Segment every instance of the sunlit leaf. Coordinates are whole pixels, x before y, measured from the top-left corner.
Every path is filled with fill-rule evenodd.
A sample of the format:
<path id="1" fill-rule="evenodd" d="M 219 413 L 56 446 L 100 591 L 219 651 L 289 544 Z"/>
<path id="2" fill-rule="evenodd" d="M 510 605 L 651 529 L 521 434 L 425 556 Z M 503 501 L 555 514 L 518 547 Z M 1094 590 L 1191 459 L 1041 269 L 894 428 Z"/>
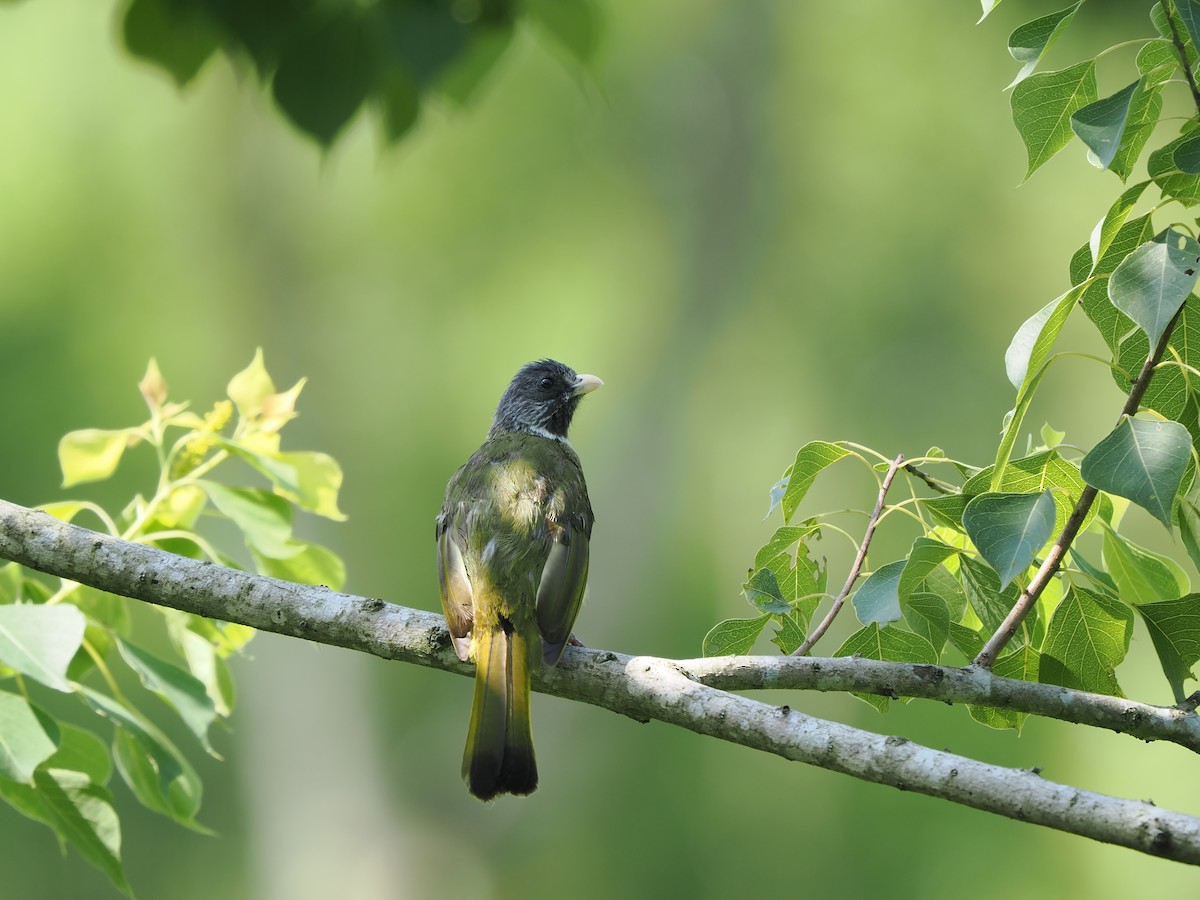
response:
<path id="1" fill-rule="evenodd" d="M 1177 598 L 1186 593 L 1190 587 L 1186 573 L 1174 561 L 1132 543 L 1110 528 L 1105 528 L 1103 540 L 1104 563 L 1120 597 L 1127 603 L 1142 604 Z"/>
<path id="2" fill-rule="evenodd" d="M 1133 611 L 1129 606 L 1116 599 L 1074 586 L 1066 594 L 1053 613 L 1041 651 L 1039 678 L 1040 682 L 1115 696 L 1123 696 L 1115 675 L 1115 668 L 1124 659 L 1133 627 Z"/>
<path id="3" fill-rule="evenodd" d="M 1006 375 L 1015 388 L 1021 389 L 1031 368 L 1036 372 L 1045 361 L 1054 342 L 1082 293 L 1081 288 L 1073 288 L 1041 309 L 1022 324 L 1015 334 L 1005 354 Z"/>
<path id="4" fill-rule="evenodd" d="M 1070 23 L 1076 12 L 1082 4 L 1082 0 L 1072 6 L 1028 22 L 1015 29 L 1009 36 L 1008 47 L 1010 54 L 1022 67 L 1009 87 L 1012 87 L 1032 74 L 1042 56 L 1052 47 L 1062 33 Z"/>
<path id="5" fill-rule="evenodd" d="M 30 604 L 0 605 L 0 662 L 56 690 L 70 691 L 66 676 L 69 664 L 81 644 L 86 624 L 84 615 L 74 606 L 67 604 L 49 606 Z"/>
<path id="6" fill-rule="evenodd" d="M 787 477 L 787 484 L 781 499 L 785 522 L 789 522 L 803 498 L 821 471 L 834 462 L 848 455 L 849 451 L 830 443 L 822 441 L 814 441 L 805 445 L 798 451 L 794 462 Z"/>
<path id="7" fill-rule="evenodd" d="M 274 384 L 264 366 L 262 347 L 258 347 L 251 363 L 245 369 L 233 376 L 227 387 L 227 394 L 236 406 L 240 415 L 245 418 L 261 413 L 264 400 L 276 392 Z"/>
<path id="8" fill-rule="evenodd" d="M 31 783 L 34 770 L 55 752 L 56 746 L 24 696 L 0 690 L 0 775 L 19 782 Z"/>
<path id="9" fill-rule="evenodd" d="M 126 448 L 140 440 L 134 429 L 111 430 L 83 429 L 67 433 L 60 441 L 58 448 L 59 463 L 63 474 L 63 487 L 69 487 L 82 483 L 107 479 L 115 472 Z"/>
<path id="10" fill-rule="evenodd" d="M 111 776 L 112 762 L 107 744 L 93 732 L 61 721 L 58 725 L 60 732 L 59 746 L 45 762 L 44 769 L 65 769 L 85 773 L 94 784 L 105 785 Z"/>
<path id="11" fill-rule="evenodd" d="M 343 477 L 340 465 L 330 456 L 321 452 L 301 451 L 279 453 L 276 457 L 277 462 L 295 471 L 296 485 L 294 490 L 282 485 L 276 485 L 279 491 L 303 509 L 331 519 L 340 521 L 346 518 L 338 509 L 337 500 Z"/>
<path id="12" fill-rule="evenodd" d="M 1010 97 L 1014 123 L 1026 147 L 1028 159 L 1026 178 L 1063 148 L 1071 140 L 1071 115 L 1096 100 L 1095 60 L 1089 60 L 1059 71 L 1034 74 L 1017 84 Z"/>
<path id="13" fill-rule="evenodd" d="M 248 546 L 263 556 L 274 558 L 286 558 L 298 552 L 303 547 L 291 541 L 292 525 L 292 508 L 285 499 L 271 492 L 257 489 L 229 487 L 213 481 L 201 480 L 199 484 L 217 509 L 235 523 L 241 530 Z"/>

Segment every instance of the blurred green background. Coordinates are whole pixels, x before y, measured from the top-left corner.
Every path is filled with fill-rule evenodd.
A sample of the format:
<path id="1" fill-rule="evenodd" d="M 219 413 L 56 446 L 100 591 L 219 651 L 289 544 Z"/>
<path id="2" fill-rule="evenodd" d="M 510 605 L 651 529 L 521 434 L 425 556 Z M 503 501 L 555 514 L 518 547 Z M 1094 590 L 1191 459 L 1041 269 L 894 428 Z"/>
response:
<path id="1" fill-rule="evenodd" d="M 144 412 L 134 384 L 155 355 L 176 398 L 210 404 L 260 345 L 279 385 L 310 377 L 285 446 L 328 451 L 345 466 L 344 523 L 304 522 L 299 528 L 346 558 L 351 592 L 437 610 L 432 523 L 447 478 L 481 440 L 498 395 L 519 364 L 550 355 L 607 382 L 583 407 L 572 436 L 585 464 L 597 514 L 589 599 L 577 628 L 584 643 L 631 653 L 694 657 L 715 621 L 748 613 L 738 589 L 754 551 L 775 526 L 762 520 L 769 488 L 805 440 L 846 438 L 911 457 L 936 444 L 958 458 L 987 463 L 1012 396 L 1001 357 L 1018 323 L 1065 288 L 1067 261 L 1118 192 L 1115 178 L 1090 169 L 1078 144 L 1017 190 L 1025 159 L 1001 90 L 1016 70 L 1003 45 L 1013 26 L 1062 5 L 1009 0 L 980 28 L 978 3 L 605 2 L 605 53 L 587 73 L 524 29 L 479 99 L 464 113 L 429 112 L 398 148 L 383 152 L 374 123 L 361 119 L 327 155 L 289 129 L 253 80 L 218 58 L 182 96 L 162 73 L 125 55 L 115 34 L 120 4 L 32 0 L 0 8 L 0 383 L 3 387 L 0 496 L 29 505 L 60 498 L 55 441 L 70 428 L 132 425 Z M 534 698 L 542 787 L 533 797 L 483 806 L 468 796 L 457 775 L 471 692 L 469 680 L 263 634 L 237 664 L 241 698 L 218 763 L 185 742 L 207 782 L 203 818 L 220 836 L 199 837 L 143 811 L 117 783 L 129 877 L 142 898 L 450 898 L 839 895 L 1049 897 L 1192 888 L 1196 877 L 1183 867 L 551 698 Z M 789 695 L 793 707 L 1095 789 L 1200 814 L 1196 761 L 1181 748 L 1031 719 L 1022 736 L 976 727 L 963 710 L 920 701 L 882 716 L 848 696 Z M 4 898 L 112 898 L 107 881 L 72 854 L 63 860 L 49 831 L 0 807 Z M 1121 398 L 1096 364 L 1076 359 L 1057 365 L 1032 413 L 1087 447 L 1110 428 Z M 1054 53 L 1052 68 L 1151 29 L 1144 5 L 1093 0 Z M 805 510 L 871 506 L 875 488 L 863 471 L 843 462 L 817 484 Z M 1120 676 L 1130 696 L 1170 702 L 1148 638 L 1139 630 Z M 89 495 L 113 502 L 146 487 L 138 465 Z M 1131 50 L 1101 65 L 1102 96 L 1130 81 Z M 1062 345 L 1102 352 L 1085 322 L 1066 331 Z M 884 534 L 874 563 L 899 556 L 912 534 Z M 850 552 L 829 538 L 830 581 L 840 583 Z M 1171 550 L 1159 526 L 1144 522 L 1133 538 Z"/>

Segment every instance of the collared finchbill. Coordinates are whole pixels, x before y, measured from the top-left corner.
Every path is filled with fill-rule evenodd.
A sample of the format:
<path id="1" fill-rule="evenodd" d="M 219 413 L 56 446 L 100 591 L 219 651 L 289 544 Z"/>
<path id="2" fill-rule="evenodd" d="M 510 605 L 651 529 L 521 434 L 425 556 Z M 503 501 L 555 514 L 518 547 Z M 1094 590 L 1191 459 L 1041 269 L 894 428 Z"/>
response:
<path id="1" fill-rule="evenodd" d="M 595 390 L 604 385 L 604 383 L 599 377 L 588 374 L 577 375 L 573 393 L 576 397 Z"/>

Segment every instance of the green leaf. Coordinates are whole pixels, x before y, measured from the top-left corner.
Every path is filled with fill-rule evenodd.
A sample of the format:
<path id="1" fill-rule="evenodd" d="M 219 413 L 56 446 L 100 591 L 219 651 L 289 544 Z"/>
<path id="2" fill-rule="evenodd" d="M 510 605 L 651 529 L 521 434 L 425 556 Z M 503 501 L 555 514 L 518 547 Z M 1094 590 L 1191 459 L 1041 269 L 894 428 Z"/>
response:
<path id="1" fill-rule="evenodd" d="M 805 445 L 798 451 L 794 462 L 786 476 L 786 486 L 780 496 L 785 522 L 789 522 L 803 498 L 821 471 L 834 462 L 848 455 L 849 451 L 828 442 L 814 441 Z M 775 496 L 772 492 L 773 505 L 768 514 L 774 511 Z"/>
<path id="2" fill-rule="evenodd" d="M 1002 0 L 981 0 L 982 14 L 977 24 L 983 21 L 999 4 Z"/>
<path id="3" fill-rule="evenodd" d="M 1026 147 L 1028 159 L 1026 178 L 1068 144 L 1071 137 L 1071 115 L 1096 100 L 1095 60 L 1089 60 L 1063 70 L 1032 75 L 1016 85 L 1011 96 L 1011 106 L 1014 123 Z"/>
<path id="4" fill-rule="evenodd" d="M 1052 491 L 1046 490 L 1038 494 L 984 493 L 973 498 L 964 511 L 963 522 L 965 529 L 983 557 L 999 576 L 1001 590 L 1029 567 L 1037 553 L 1051 537 L 1055 523 L 1055 506 Z"/>
<path id="5" fill-rule="evenodd" d="M 63 769 L 38 770 L 34 776 L 34 789 L 23 789 L 34 793 L 33 797 L 26 796 L 23 803 L 38 808 L 40 815 L 35 816 L 50 825 L 60 837 L 68 842 L 90 863 L 106 875 L 117 889 L 129 896 L 133 896 L 124 874 L 120 858 L 121 837 L 119 823 L 111 795 L 105 788 L 91 782 L 87 774 Z M 8 800 L 8 785 L 1 788 Z"/>
<path id="6" fill-rule="evenodd" d="M 301 546 L 291 541 L 292 527 L 292 509 L 288 502 L 277 494 L 258 489 L 230 487 L 202 479 L 199 484 L 217 509 L 236 524 L 243 533 L 247 546 L 263 556 L 274 558 L 286 558 L 299 552 Z"/>
<path id="7" fill-rule="evenodd" d="M 959 551 L 955 548 L 931 538 L 922 537 L 915 539 L 897 584 L 898 601 L 902 606 L 909 597 L 927 577 L 949 557 L 956 555 Z"/>
<path id="8" fill-rule="evenodd" d="M 1163 103 L 1161 95 L 1162 84 L 1170 74 L 1170 69 L 1150 73 L 1142 78 L 1142 90 L 1135 92 L 1118 150 L 1107 168 L 1124 181 L 1129 177 L 1140 155 L 1158 122 Z"/>
<path id="9" fill-rule="evenodd" d="M 282 484 L 277 484 L 277 491 L 303 509 L 327 518 L 340 521 L 346 518 L 337 508 L 337 496 L 344 477 L 340 465 L 329 455 L 319 452 L 301 451 L 280 453 L 275 456 L 277 462 L 289 467 L 295 473 L 296 485 L 294 490 Z"/>
<path id="10" fill-rule="evenodd" d="M 1189 174 L 1195 174 L 1200 173 L 1200 134 L 1193 132 L 1175 146 L 1172 158 L 1175 165 L 1180 171 Z"/>
<path id="11" fill-rule="evenodd" d="M 139 438 L 135 430 L 131 429 L 114 430 L 84 429 L 67 433 L 60 441 L 58 448 L 59 463 L 63 474 L 63 487 L 69 487 L 82 483 L 107 479 L 115 472 L 126 448 L 138 442 Z"/>
<path id="12" fill-rule="evenodd" d="M 126 11 L 123 21 L 123 38 L 126 49 L 132 54 L 154 63 L 166 70 L 180 87 L 189 83 L 218 48 L 221 37 L 201 5 L 175 2 L 171 0 L 133 0 Z"/>
<path id="13" fill-rule="evenodd" d="M 196 772 L 165 735 L 139 713 L 110 697 L 84 686 L 81 690 L 92 709 L 119 725 L 114 741 L 114 757 L 122 777 L 143 805 L 199 833 L 210 833 L 193 818 L 199 810 L 202 793 L 201 782 Z"/>
<path id="14" fill-rule="evenodd" d="M 938 655 L 932 644 L 925 637 L 890 626 L 880 628 L 877 622 L 873 622 L 851 635 L 835 653 L 835 657 L 853 656 L 862 658 L 930 664 L 937 664 Z M 888 698 L 872 695 L 854 694 L 880 711 L 886 711 L 889 705 Z"/>
<path id="15" fill-rule="evenodd" d="M 1200 568 L 1200 506 L 1196 505 L 1200 499 L 1195 488 L 1186 495 L 1177 497 L 1178 522 L 1184 545 L 1194 565 Z"/>
<path id="16" fill-rule="evenodd" d="M 1105 528 L 1103 540 L 1103 560 L 1122 600 L 1134 604 L 1144 604 L 1177 598 L 1188 591 L 1190 586 L 1186 574 L 1174 561 L 1132 543 L 1110 528 Z"/>
<path id="17" fill-rule="evenodd" d="M 1037 682 L 1040 663 L 1040 653 L 1027 645 L 999 658 L 992 667 L 993 674 L 1002 677 Z M 1014 729 L 1019 732 L 1028 714 L 1006 709 L 976 706 L 968 706 L 968 711 L 973 719 L 989 727 L 997 729 Z"/>
<path id="18" fill-rule="evenodd" d="M 1010 382 L 1019 390 L 1023 387 L 1031 369 L 1035 372 L 1040 369 L 1066 320 L 1082 293 L 1082 289 L 1076 287 L 1045 306 L 1022 324 L 1015 334 L 1005 354 L 1006 373 Z"/>
<path id="19" fill-rule="evenodd" d="M 443 70 L 437 84 L 438 93 L 453 103 L 462 106 L 470 102 L 511 43 L 514 30 L 509 22 L 496 22 L 472 29 L 466 47 L 460 56 Z"/>
<path id="20" fill-rule="evenodd" d="M 1139 79 L 1111 96 L 1091 103 L 1076 110 L 1070 118 L 1071 128 L 1089 149 L 1094 156 L 1099 168 L 1106 169 L 1115 157 L 1125 131 L 1131 103 L 1141 83 Z"/>
<path id="21" fill-rule="evenodd" d="M 1133 624 L 1133 610 L 1118 600 L 1074 586 L 1066 594 L 1053 613 L 1041 651 L 1039 679 L 1042 683 L 1058 684 L 1066 687 L 1116 696 L 1123 696 L 1115 675 L 1115 668 L 1123 659 L 1127 651 Z"/>
<path id="22" fill-rule="evenodd" d="M 902 614 L 898 591 L 901 576 L 907 561 L 901 560 L 884 565 L 871 574 L 855 593 L 852 600 L 858 620 L 864 624 L 878 623 L 883 624 L 899 620 Z"/>
<path id="23" fill-rule="evenodd" d="M 105 785 L 111 776 L 112 765 L 111 758 L 106 742 L 90 731 L 61 721 L 58 725 L 60 732 L 60 741 L 57 749 L 45 762 L 44 769 L 66 769 L 85 773 L 94 784 Z"/>
<path id="24" fill-rule="evenodd" d="M 322 585 L 340 591 L 345 583 L 346 575 L 345 564 L 339 557 L 327 548 L 319 545 L 299 542 L 302 550 L 287 559 L 275 559 L 255 555 L 259 573 L 281 579 L 305 584 Z"/>
<path id="25" fill-rule="evenodd" d="M 779 625 L 775 635 L 771 640 L 781 651 L 785 655 L 790 655 L 803 643 L 807 635 L 806 631 L 807 621 L 801 622 L 799 617 L 795 615 L 785 615 L 776 617 Z"/>
<path id="26" fill-rule="evenodd" d="M 592 61 L 599 46 L 601 17 L 591 0 L 523 0 L 522 7 L 534 24 L 551 37 L 581 63 L 588 63 Z"/>
<path id="27" fill-rule="evenodd" d="M 1080 473 L 1087 483 L 1099 489 L 1131 500 L 1144 508 L 1170 528 L 1172 503 L 1179 488 L 1190 457 L 1191 440 L 1187 430 L 1176 422 L 1147 421 L 1126 416 L 1116 428 L 1096 445 L 1083 459 Z"/>
<path id="28" fill-rule="evenodd" d="M 927 592 L 916 592 L 909 596 L 904 606 L 904 618 L 913 632 L 929 641 L 939 655 L 947 640 L 950 626 L 950 613 L 946 603 L 939 595 Z"/>
<path id="29" fill-rule="evenodd" d="M 23 696 L 0 690 L 0 774 L 15 781 L 32 784 L 33 771 L 54 753 L 56 746 L 27 700 Z"/>
<path id="30" fill-rule="evenodd" d="M 767 623 L 773 617 L 769 614 L 764 614 L 754 619 L 730 619 L 722 621 L 712 628 L 704 638 L 702 652 L 704 656 L 743 655 L 748 653 Z"/>
<path id="31" fill-rule="evenodd" d="M 1090 262 L 1086 271 L 1079 273 L 1079 278 L 1072 277 L 1072 282 L 1077 285 L 1093 272 L 1097 265 L 1106 255 L 1126 222 L 1128 216 L 1150 182 L 1146 180 L 1138 183 L 1124 191 L 1094 228 L 1086 247 L 1090 252 Z"/>
<path id="32" fill-rule="evenodd" d="M 968 556 L 961 556 L 960 561 L 960 574 L 965 592 L 972 608 L 989 633 L 994 633 L 1010 612 L 1020 594 L 1015 584 L 1010 583 L 1002 590 L 998 577 L 994 571 Z M 1032 613 L 1022 624 L 1022 630 L 1031 628 L 1034 622 Z"/>
<path id="33" fill-rule="evenodd" d="M 1187 207 L 1200 203 L 1200 175 L 1181 171 L 1175 161 L 1175 154 L 1179 147 L 1191 140 L 1193 135 L 1188 132 L 1157 149 L 1149 155 L 1147 162 L 1147 172 L 1166 198 L 1174 198 Z"/>
<path id="34" fill-rule="evenodd" d="M 240 415 L 244 418 L 249 418 L 262 412 L 264 400 L 277 391 L 264 366 L 262 347 L 258 347 L 251 363 L 231 379 L 227 387 L 227 395 L 234 403 Z"/>
<path id="35" fill-rule="evenodd" d="M 1113 305 L 1136 323 L 1147 335 L 1151 345 L 1155 345 L 1191 292 L 1200 274 L 1200 244 L 1191 238 L 1168 229 L 1164 241 L 1150 241 L 1137 248 L 1117 266 L 1108 283 L 1108 295 Z"/>
<path id="36" fill-rule="evenodd" d="M 1173 0 L 1176 11 L 1185 28 L 1194 47 L 1200 48 L 1200 5 L 1193 0 Z"/>
<path id="37" fill-rule="evenodd" d="M 1056 509 L 1054 533 L 1062 529 L 1086 486 L 1077 466 L 1056 450 L 1046 450 L 1008 462 L 999 475 L 996 466 L 985 468 L 964 483 L 962 493 L 964 501 L 986 492 L 1031 493 L 1052 490 Z M 1093 508 L 1083 522 L 1084 529 L 1090 524 L 1095 514 Z"/>
<path id="38" fill-rule="evenodd" d="M 964 657 L 969 662 L 973 661 L 982 650 L 985 644 L 985 637 L 975 630 L 959 623 L 951 621 L 949 628 L 948 640 Z"/>
<path id="39" fill-rule="evenodd" d="M 1189 594 L 1177 599 L 1134 605 L 1149 630 L 1165 676 L 1172 688 L 1176 702 L 1182 702 L 1186 695 L 1183 685 L 1184 680 L 1195 678 L 1191 668 L 1200 658 L 1200 594 Z"/>
<path id="40" fill-rule="evenodd" d="M 86 624 L 84 615 L 74 606 L 67 604 L 52 606 L 28 604 L 0 605 L 0 661 L 18 671 L 56 690 L 68 692 L 71 688 L 66 678 L 67 668 L 81 644 Z"/>
<path id="41" fill-rule="evenodd" d="M 748 582 L 743 585 L 743 592 L 748 602 L 763 612 L 784 615 L 790 613 L 791 607 L 787 600 L 782 596 L 777 579 L 773 571 L 768 568 L 760 568 L 754 572 Z"/>
<path id="42" fill-rule="evenodd" d="M 1044 54 L 1051 48 L 1069 24 L 1082 4 L 1082 0 L 1072 6 L 1028 22 L 1013 31 L 1008 40 L 1008 47 L 1010 54 L 1022 67 L 1009 87 L 1013 87 L 1031 74 Z"/>
<path id="43" fill-rule="evenodd" d="M 214 705 L 203 684 L 191 674 L 123 640 L 119 640 L 118 645 L 124 659 L 138 675 L 146 689 L 157 694 L 177 711 L 180 717 L 209 753 L 215 754 L 208 738 L 208 731 L 216 716 Z"/>
<path id="44" fill-rule="evenodd" d="M 418 87 L 408 72 L 399 66 L 388 66 L 378 77 L 376 89 L 377 99 L 386 138 L 389 143 L 395 143 L 412 129 L 418 121 L 421 107 L 420 95 Z"/>
<path id="45" fill-rule="evenodd" d="M 770 539 L 756 552 L 754 566 L 758 569 L 812 533 L 819 531 L 819 527 L 814 520 L 801 526 L 791 526 L 787 525 L 778 527 Z"/>
<path id="46" fill-rule="evenodd" d="M 372 85 L 374 55 L 371 51 L 371 35 L 356 5 L 327 7 L 329 11 L 322 22 L 311 21 L 295 33 L 285 46 L 272 83 L 273 96 L 279 107 L 298 128 L 325 146 L 329 146 L 358 110 Z"/>

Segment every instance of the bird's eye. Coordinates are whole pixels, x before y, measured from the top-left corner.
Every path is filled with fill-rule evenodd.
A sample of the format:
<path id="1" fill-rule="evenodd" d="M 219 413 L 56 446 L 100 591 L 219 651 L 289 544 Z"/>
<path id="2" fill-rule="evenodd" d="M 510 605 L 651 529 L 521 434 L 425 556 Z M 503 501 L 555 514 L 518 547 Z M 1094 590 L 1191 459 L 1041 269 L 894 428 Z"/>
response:
<path id="1" fill-rule="evenodd" d="M 549 390 L 553 385 L 553 380 L 549 377 L 544 377 L 539 381 L 539 386 L 544 390 Z"/>

